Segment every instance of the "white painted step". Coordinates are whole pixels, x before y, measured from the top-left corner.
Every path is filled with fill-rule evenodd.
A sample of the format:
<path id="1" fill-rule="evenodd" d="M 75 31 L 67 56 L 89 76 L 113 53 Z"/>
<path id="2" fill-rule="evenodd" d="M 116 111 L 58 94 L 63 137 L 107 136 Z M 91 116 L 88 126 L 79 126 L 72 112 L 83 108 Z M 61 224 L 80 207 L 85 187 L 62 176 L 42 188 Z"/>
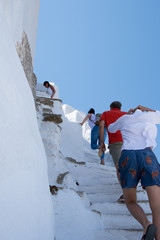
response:
<path id="1" fill-rule="evenodd" d="M 90 173 L 95 176 L 99 176 L 99 174 L 102 176 L 111 177 L 115 177 L 117 176 L 116 173 L 115 167 L 108 167 L 108 168 L 105 166 L 98 164 L 100 165 L 87 163 L 84 165 L 80 165 L 70 162 L 66 161 L 66 164 L 69 168 L 71 172 L 73 172 L 74 175 L 76 171 L 78 174 L 78 176 L 81 176 L 79 170 L 80 169 L 84 170 L 82 171 L 84 172 L 80 172 L 84 175 L 88 175 L 88 173 Z"/>
<path id="2" fill-rule="evenodd" d="M 113 194 L 103 193 L 98 193 L 96 194 L 87 194 L 89 199 L 92 205 L 93 204 L 98 203 L 102 203 L 111 202 L 109 203 L 113 202 L 113 203 L 117 202 L 118 199 L 122 193 L 114 195 Z"/>
<path id="3" fill-rule="evenodd" d="M 130 240 L 139 240 L 141 239 L 143 235 L 143 231 L 142 230 L 136 231 L 138 230 L 106 230 L 105 232 L 106 236 L 106 240 L 107 240 L 108 236 L 108 234 L 112 234 L 111 235 L 114 239 L 115 240 L 119 240 L 119 236 L 121 236 L 125 239 Z"/>
<path id="4" fill-rule="evenodd" d="M 113 202 L 109 203 L 109 202 L 107 203 L 103 203 L 99 204 L 97 203 L 91 206 L 91 209 L 99 212 L 103 214 L 104 215 L 130 215 L 130 214 L 126 206 L 126 204 L 122 203 L 111 203 Z M 139 205 L 141 206 L 146 214 L 151 214 L 151 210 L 149 204 L 150 203 L 140 203 Z"/>
<path id="5" fill-rule="evenodd" d="M 80 185 L 88 185 L 88 182 L 91 186 L 91 184 L 94 185 L 101 185 L 108 184 L 112 185 L 117 184 L 119 185 L 117 178 L 113 178 L 101 177 L 102 176 L 98 177 L 97 176 L 95 177 L 91 176 L 89 180 L 88 181 L 88 177 L 85 177 L 82 179 L 78 177 L 76 179 L 79 181 Z"/>
<path id="6" fill-rule="evenodd" d="M 105 193 L 107 192 L 108 194 L 121 193 L 122 191 L 120 185 L 118 184 L 110 185 L 112 184 L 99 184 L 97 185 L 81 185 L 78 187 L 79 191 L 85 191 L 85 192 L 90 194 L 93 193 Z"/>
<path id="7" fill-rule="evenodd" d="M 112 160 L 107 157 L 105 166 L 100 165 L 97 155 L 88 153 L 84 155 L 87 157 L 84 161 L 87 163 L 84 165 L 77 165 L 66 161 L 66 163 L 74 179 L 79 182 L 78 190 L 86 193 L 91 203 L 90 210 L 100 212 L 102 221 L 104 226 L 104 230 L 100 230 L 95 233 L 95 240 L 140 240 L 143 234 L 142 227 L 130 214 L 125 204 L 126 203 L 118 203 L 117 200 L 120 196 L 122 192 L 120 185 L 118 181 L 115 168 Z M 148 202 L 148 198 L 146 192 L 141 188 L 139 183 L 137 190 L 137 198 L 140 204 L 148 216 L 151 221 L 152 216 L 150 208 Z"/>
<path id="8" fill-rule="evenodd" d="M 102 215 L 103 225 L 104 223 L 104 228 L 107 230 L 117 230 L 121 229 L 122 230 L 126 229 L 131 230 L 129 229 L 136 230 L 142 230 L 142 227 L 132 216 L 128 215 L 119 215 L 115 214 L 117 215 Z M 148 216 L 148 218 L 151 222 L 152 220 L 152 216 Z"/>
<path id="9" fill-rule="evenodd" d="M 127 238 L 122 235 L 124 234 L 120 235 L 120 232 L 119 234 L 117 230 L 117 233 L 114 233 L 110 232 L 112 233 L 105 231 L 97 231 L 95 234 L 95 238 L 93 239 L 98 240 L 130 240 L 130 238 Z"/>
<path id="10" fill-rule="evenodd" d="M 90 200 L 90 201 L 92 204 L 97 203 L 102 203 L 111 202 L 115 203 L 122 193 L 121 194 L 117 193 L 112 194 L 104 193 L 94 193 L 92 194 L 88 194 L 88 196 Z M 148 200 L 148 198 L 146 192 L 138 192 L 137 197 L 138 202 L 147 202 Z"/>
<path id="11" fill-rule="evenodd" d="M 120 193 L 118 194 L 122 193 L 122 191 L 121 187 L 119 183 L 114 184 L 108 183 L 109 184 L 105 183 L 107 184 L 103 184 L 87 185 L 82 185 L 82 184 L 78 186 L 79 191 L 85 191 L 85 192 L 90 194 L 93 193 L 100 193 L 113 194 Z M 145 191 L 141 188 L 138 188 L 137 193 L 139 196 L 140 192 L 141 192 Z"/>

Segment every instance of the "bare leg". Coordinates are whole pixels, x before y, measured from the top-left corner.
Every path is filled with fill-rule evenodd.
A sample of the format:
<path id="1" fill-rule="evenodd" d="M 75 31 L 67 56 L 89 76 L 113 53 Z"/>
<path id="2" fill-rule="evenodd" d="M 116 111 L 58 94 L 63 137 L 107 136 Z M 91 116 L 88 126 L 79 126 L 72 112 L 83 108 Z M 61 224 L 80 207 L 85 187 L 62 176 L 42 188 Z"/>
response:
<path id="1" fill-rule="evenodd" d="M 121 154 L 122 143 L 116 143 L 118 144 L 114 143 L 117 145 L 111 144 L 109 146 L 109 151 L 111 155 L 116 168 L 117 173 L 117 177 L 119 181 L 120 184 L 120 174 L 118 170 L 119 166 L 118 168 L 118 164 Z"/>
<path id="2" fill-rule="evenodd" d="M 156 238 L 154 239 L 159 240 L 160 240 L 160 187 L 159 187 L 155 185 L 153 186 L 146 187 L 146 189 L 148 196 L 150 205 L 152 212 L 153 218 L 153 222 L 156 226 L 157 227 Z"/>
<path id="3" fill-rule="evenodd" d="M 116 171 L 118 180 L 120 184 L 121 187 L 120 176 L 119 170 L 118 163 L 115 163 Z M 122 194 L 117 201 L 120 202 L 126 203 L 125 202 L 125 200 L 123 194 Z"/>
<path id="4" fill-rule="evenodd" d="M 118 163 L 115 164 L 117 174 L 117 178 L 118 178 L 120 184 L 121 184 L 120 181 L 120 174 L 118 170 Z"/>
<path id="5" fill-rule="evenodd" d="M 130 212 L 135 219 L 142 225 L 144 229 L 144 233 L 145 233 L 149 224 L 151 224 L 147 218 L 143 210 L 137 203 L 136 188 L 131 188 L 129 189 L 125 188 L 124 190 L 123 188 L 123 193 L 127 207 Z"/>

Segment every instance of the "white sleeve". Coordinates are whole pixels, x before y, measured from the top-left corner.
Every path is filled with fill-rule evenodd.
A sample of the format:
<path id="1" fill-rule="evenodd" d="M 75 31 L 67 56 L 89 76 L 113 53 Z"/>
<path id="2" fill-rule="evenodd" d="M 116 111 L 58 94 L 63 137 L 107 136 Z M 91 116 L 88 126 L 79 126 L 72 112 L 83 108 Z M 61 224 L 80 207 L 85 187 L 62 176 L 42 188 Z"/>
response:
<path id="1" fill-rule="evenodd" d="M 108 126 L 108 131 L 111 133 L 116 133 L 117 131 L 122 129 L 125 124 L 125 122 L 128 118 L 129 117 L 131 116 L 127 114 L 126 114 L 124 115 L 119 118 L 113 123 Z"/>
<path id="2" fill-rule="evenodd" d="M 108 126 L 108 130 L 110 133 L 114 133 L 118 131 L 119 129 L 120 131 L 119 126 L 119 122 L 117 119 L 117 121 L 113 123 Z"/>
<path id="3" fill-rule="evenodd" d="M 155 124 L 160 124 L 160 111 L 156 111 L 155 114 Z"/>
<path id="4" fill-rule="evenodd" d="M 155 111 L 157 112 L 144 112 L 142 116 L 144 119 L 145 120 L 146 120 L 154 124 L 160 124 L 160 111 Z"/>

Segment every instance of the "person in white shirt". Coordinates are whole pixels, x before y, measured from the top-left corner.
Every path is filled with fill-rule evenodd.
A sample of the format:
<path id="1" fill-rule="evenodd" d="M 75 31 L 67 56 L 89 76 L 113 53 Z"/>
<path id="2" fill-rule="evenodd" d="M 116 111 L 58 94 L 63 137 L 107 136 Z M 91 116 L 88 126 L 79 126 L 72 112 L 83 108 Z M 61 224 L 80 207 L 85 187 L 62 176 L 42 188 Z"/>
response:
<path id="1" fill-rule="evenodd" d="M 43 84 L 47 89 L 48 94 L 52 97 L 51 98 L 52 100 L 56 92 L 55 88 L 47 81 L 46 80 Z"/>
<path id="2" fill-rule="evenodd" d="M 119 168 L 121 184 L 126 204 L 128 208 L 131 213 L 139 223 L 143 226 L 144 230 L 143 240 L 146 239 L 150 240 L 155 238 L 156 240 L 160 240 L 160 166 L 155 155 L 152 150 L 156 145 L 155 139 L 157 134 L 157 129 L 156 124 L 160 124 L 160 111 L 154 111 L 144 107 L 140 106 L 135 109 L 130 110 L 133 114 L 124 115 L 117 120 L 108 127 L 109 132 L 114 133 L 120 129 L 123 139 L 123 144 L 122 149 L 121 156 L 119 160 Z M 141 183 L 147 192 L 152 213 L 153 217 L 153 224 L 149 221 L 144 212 L 142 208 L 138 205 L 136 195 L 136 187 L 140 179 Z M 147 111 L 149 112 L 142 112 Z"/>
<path id="3" fill-rule="evenodd" d="M 104 160 L 104 152 L 101 153 L 100 150 L 100 144 L 99 129 L 99 125 L 96 125 L 96 118 L 95 111 L 92 107 L 88 112 L 87 116 L 84 119 L 80 124 L 81 124 L 81 127 L 88 119 L 88 123 L 91 129 L 91 147 L 93 150 L 98 149 L 99 149 L 99 156 L 101 160 L 100 163 L 103 165 L 105 165 Z M 107 131 L 106 133 L 106 129 L 104 129 L 104 142 L 105 142 Z"/>

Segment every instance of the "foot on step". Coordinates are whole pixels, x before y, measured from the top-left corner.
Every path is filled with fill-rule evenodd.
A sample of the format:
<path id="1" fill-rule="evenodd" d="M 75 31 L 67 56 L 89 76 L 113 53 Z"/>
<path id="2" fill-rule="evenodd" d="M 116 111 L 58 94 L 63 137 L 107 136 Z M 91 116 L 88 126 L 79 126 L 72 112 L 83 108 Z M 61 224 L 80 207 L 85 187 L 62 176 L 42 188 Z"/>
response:
<path id="1" fill-rule="evenodd" d="M 155 237 L 156 232 L 157 228 L 154 224 L 149 224 L 151 225 L 148 225 L 146 232 L 143 236 L 141 240 L 153 240 Z"/>
<path id="2" fill-rule="evenodd" d="M 100 158 L 101 158 L 103 154 L 103 151 L 100 149 L 99 148 L 98 155 Z"/>
<path id="3" fill-rule="evenodd" d="M 101 160 L 100 164 L 105 165 L 104 159 L 101 159 Z"/>
<path id="4" fill-rule="evenodd" d="M 125 203 L 125 200 L 123 195 L 121 195 L 117 201 L 117 202 L 124 203 Z"/>

